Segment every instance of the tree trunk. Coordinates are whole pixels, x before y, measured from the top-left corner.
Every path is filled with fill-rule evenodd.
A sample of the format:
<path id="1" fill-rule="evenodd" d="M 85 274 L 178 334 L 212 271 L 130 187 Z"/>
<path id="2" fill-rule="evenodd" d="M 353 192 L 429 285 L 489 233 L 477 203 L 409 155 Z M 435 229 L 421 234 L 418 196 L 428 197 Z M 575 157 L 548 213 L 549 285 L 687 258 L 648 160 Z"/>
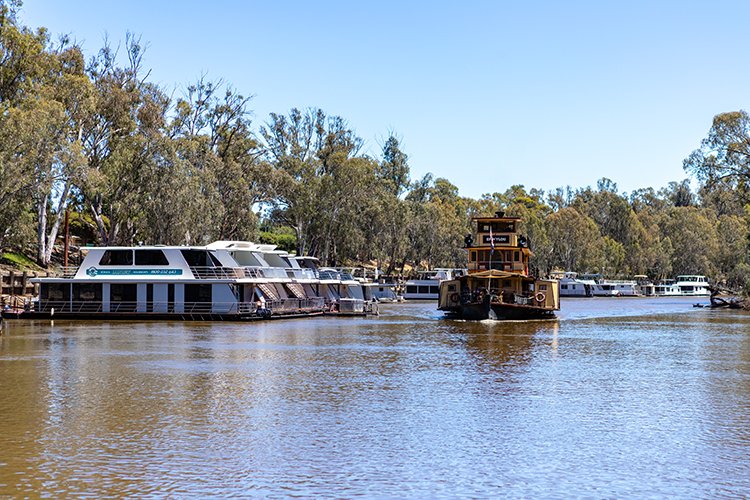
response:
<path id="1" fill-rule="evenodd" d="M 45 261 L 47 265 L 51 262 L 51 258 L 57 236 L 64 211 L 67 204 L 67 200 L 70 189 L 70 181 L 66 182 L 66 183 L 56 211 L 55 221 L 47 237 L 45 257 Z"/>
<path id="2" fill-rule="evenodd" d="M 102 245 L 106 246 L 108 243 L 108 236 L 103 219 L 102 212 L 101 196 L 96 196 L 89 204 L 93 217 L 97 225 L 98 230 Z"/>
<path id="3" fill-rule="evenodd" d="M 45 193 L 41 200 L 37 200 L 37 211 L 38 215 L 37 224 L 37 261 L 41 266 L 46 267 L 49 262 L 45 262 L 46 248 L 46 237 L 47 215 L 46 207 L 49 197 L 49 195 Z"/>

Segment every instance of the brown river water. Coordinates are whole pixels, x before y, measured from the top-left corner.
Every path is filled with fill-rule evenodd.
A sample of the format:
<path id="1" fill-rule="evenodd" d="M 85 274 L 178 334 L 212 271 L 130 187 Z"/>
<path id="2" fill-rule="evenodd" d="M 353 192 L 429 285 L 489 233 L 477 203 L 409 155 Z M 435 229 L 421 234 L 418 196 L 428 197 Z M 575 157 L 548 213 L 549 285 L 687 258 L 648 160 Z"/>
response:
<path id="1" fill-rule="evenodd" d="M 750 314 L 694 308 L 697 298 L 605 299 L 565 299 L 557 322 L 467 322 L 444 319 L 431 302 L 385 305 L 375 318 L 320 318 L 251 323 L 5 321 L 0 339 L 0 496 L 87 497 L 158 496 L 183 497 L 433 497 L 750 497 Z"/>

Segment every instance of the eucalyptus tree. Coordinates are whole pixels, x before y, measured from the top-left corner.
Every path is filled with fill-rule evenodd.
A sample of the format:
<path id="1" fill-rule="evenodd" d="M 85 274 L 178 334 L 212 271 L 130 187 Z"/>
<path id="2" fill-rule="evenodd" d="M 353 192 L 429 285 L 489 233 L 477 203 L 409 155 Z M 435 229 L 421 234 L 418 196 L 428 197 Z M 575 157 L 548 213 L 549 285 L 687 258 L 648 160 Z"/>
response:
<path id="1" fill-rule="evenodd" d="M 28 156 L 28 138 L 23 136 L 22 131 L 31 129 L 33 125 L 23 118 L 29 115 L 18 108 L 23 102 L 29 108 L 34 94 L 34 90 L 45 76 L 46 70 L 48 34 L 42 29 L 34 32 L 18 24 L 15 15 L 21 2 L 1 2 L 0 7 L 0 249 L 9 244 L 20 244 L 33 239 L 33 221 L 31 201 L 35 186 L 34 170 L 24 161 Z"/>
<path id="2" fill-rule="evenodd" d="M 750 233 L 747 218 L 737 215 L 719 215 L 716 230 L 718 241 L 718 248 L 716 254 L 712 256 L 714 265 L 718 273 L 717 278 L 725 281 L 729 287 L 736 288 L 744 287 L 750 279 L 750 260 L 748 244 Z"/>
<path id="3" fill-rule="evenodd" d="M 561 267 L 566 270 L 575 270 L 583 272 L 601 271 L 603 250 L 599 230 L 595 222 L 591 218 L 572 207 L 566 207 L 553 213 L 546 218 L 547 233 L 551 250 L 551 260 L 553 265 Z"/>
<path id="4" fill-rule="evenodd" d="M 669 182 L 667 186 L 659 190 L 659 196 L 673 206 L 680 207 L 695 206 L 697 203 L 696 196 L 692 191 L 689 179 L 684 179 L 679 182 L 674 181 Z"/>
<path id="5" fill-rule="evenodd" d="M 378 208 L 372 212 L 370 220 L 372 240 L 374 244 L 375 256 L 379 261 L 385 260 L 389 263 L 385 273 L 392 274 L 399 263 L 404 261 L 409 243 L 407 233 L 404 229 L 409 217 L 407 202 L 401 197 L 410 186 L 410 171 L 408 163 L 408 156 L 401 148 L 400 140 L 392 133 L 385 142 L 382 148 L 382 158 L 376 171 L 376 176 L 381 182 L 373 198 Z"/>
<path id="6" fill-rule="evenodd" d="M 733 187 L 744 202 L 750 201 L 748 189 L 750 185 L 750 115 L 743 110 L 716 115 L 706 138 L 701 141 L 700 147 L 692 152 L 683 162 L 683 168 L 689 173 L 695 175 L 702 184 L 711 187 L 719 183 L 724 183 Z"/>
<path id="7" fill-rule="evenodd" d="M 303 112 L 294 107 L 287 116 L 272 113 L 268 122 L 259 129 L 265 143 L 266 158 L 274 166 L 276 173 L 272 217 L 283 224 L 293 228 L 297 238 L 297 254 L 327 252 L 321 235 L 330 232 L 330 227 L 342 221 L 342 212 L 336 208 L 343 202 L 351 203 L 355 200 L 339 200 L 340 195 L 331 192 L 330 185 L 339 174 L 338 182 L 346 182 L 340 175 L 342 167 L 347 165 L 347 161 L 357 156 L 364 142 L 348 126 L 342 118 L 335 116 L 327 116 L 321 109 L 309 109 Z"/>
<path id="8" fill-rule="evenodd" d="M 722 180 L 713 183 L 700 186 L 698 193 L 702 207 L 712 209 L 718 216 L 727 215 L 732 215 L 745 216 L 745 208 L 746 204 L 743 200 L 737 193 L 731 181 L 726 180 Z"/>
<path id="9" fill-rule="evenodd" d="M 121 67 L 118 63 L 118 52 L 107 42 L 86 68 L 95 90 L 95 101 L 92 112 L 82 133 L 82 146 L 86 161 L 84 174 L 77 186 L 77 195 L 88 207 L 96 223 L 102 244 L 133 243 L 139 239 L 138 232 L 149 226 L 141 205 L 143 198 L 149 196 L 150 178 L 142 171 L 152 162 L 162 163 L 165 157 L 163 140 L 166 115 L 169 108 L 169 99 L 159 86 L 148 82 L 148 74 L 143 67 L 144 49 L 139 39 L 128 33 L 125 42 L 126 61 Z"/>
<path id="10" fill-rule="evenodd" d="M 35 216 L 37 260 L 42 266 L 49 264 L 64 209 L 68 202 L 70 191 L 82 164 L 80 145 L 82 125 L 89 106 L 90 86 L 84 72 L 83 56 L 79 48 L 64 38 L 56 45 L 52 44 L 45 30 L 41 29 L 35 33 L 17 24 L 4 3 L 0 12 L 0 58 L 3 62 L 0 72 L 0 134 L 3 138 L 0 176 L 4 185 L 1 189 L 9 196 L 4 202 L 17 203 L 20 197 L 30 199 Z M 10 177 L 15 170 L 22 175 L 15 179 Z M 14 183 L 19 187 L 8 189 L 6 183 Z M 7 211 L 0 205 L 0 214 Z M 5 236 L 8 230 L 0 230 Z M 22 202 L 21 207 L 29 206 Z"/>
<path id="11" fill-rule="evenodd" d="M 454 266 L 466 266 L 466 257 L 462 244 L 467 228 L 466 214 L 468 210 L 465 201 L 458 194 L 458 188 L 443 177 L 435 179 L 429 173 L 413 184 L 405 199 L 410 213 L 405 229 L 410 244 L 405 258 L 417 267 Z"/>
<path id="12" fill-rule="evenodd" d="M 672 261 L 672 271 L 676 274 L 701 274 L 709 276 L 715 276 L 717 269 L 714 263 L 720 247 L 717 231 L 717 219 L 715 214 L 709 210 L 692 207 L 673 207 L 663 214 L 660 221 L 660 225 L 663 236 L 669 239 L 674 251 Z"/>
<path id="13" fill-rule="evenodd" d="M 170 125 L 170 137 L 175 140 L 178 157 L 188 162 L 200 181 L 200 186 L 196 193 L 203 199 L 196 202 L 201 205 L 194 215 L 195 229 L 207 238 L 230 239 L 249 239 L 255 235 L 258 221 L 253 208 L 257 204 L 268 201 L 273 190 L 273 172 L 269 164 L 262 159 L 263 152 L 252 130 L 249 106 L 250 98 L 243 96 L 221 81 L 211 82 L 202 77 L 195 83 L 187 87 L 186 95 L 176 101 L 175 116 Z"/>

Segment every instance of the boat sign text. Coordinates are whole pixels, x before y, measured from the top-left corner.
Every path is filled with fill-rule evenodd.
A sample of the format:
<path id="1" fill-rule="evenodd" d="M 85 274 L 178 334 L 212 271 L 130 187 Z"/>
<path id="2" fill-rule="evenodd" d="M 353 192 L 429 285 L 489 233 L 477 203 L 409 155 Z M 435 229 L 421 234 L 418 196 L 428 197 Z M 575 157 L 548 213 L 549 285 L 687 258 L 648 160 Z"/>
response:
<path id="1" fill-rule="evenodd" d="M 146 276 L 161 275 L 159 276 L 168 275 L 172 276 L 175 275 L 182 275 L 182 269 L 98 269 L 95 267 L 90 267 L 86 269 L 86 274 L 91 277 L 102 276 L 120 276 L 124 275 L 133 276 L 141 276 L 148 275 Z"/>

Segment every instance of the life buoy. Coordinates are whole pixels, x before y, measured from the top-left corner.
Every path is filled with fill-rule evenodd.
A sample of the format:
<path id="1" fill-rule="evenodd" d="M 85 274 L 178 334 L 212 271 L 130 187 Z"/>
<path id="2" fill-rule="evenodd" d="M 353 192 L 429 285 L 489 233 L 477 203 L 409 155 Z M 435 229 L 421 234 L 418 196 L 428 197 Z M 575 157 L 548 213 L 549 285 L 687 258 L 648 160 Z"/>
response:
<path id="1" fill-rule="evenodd" d="M 540 292 L 539 292 L 535 294 L 535 300 L 539 302 L 544 302 L 544 301 L 546 297 L 544 293 Z"/>
<path id="2" fill-rule="evenodd" d="M 449 298 L 451 302 L 459 302 L 459 300 L 460 298 L 458 293 L 452 293 Z"/>

